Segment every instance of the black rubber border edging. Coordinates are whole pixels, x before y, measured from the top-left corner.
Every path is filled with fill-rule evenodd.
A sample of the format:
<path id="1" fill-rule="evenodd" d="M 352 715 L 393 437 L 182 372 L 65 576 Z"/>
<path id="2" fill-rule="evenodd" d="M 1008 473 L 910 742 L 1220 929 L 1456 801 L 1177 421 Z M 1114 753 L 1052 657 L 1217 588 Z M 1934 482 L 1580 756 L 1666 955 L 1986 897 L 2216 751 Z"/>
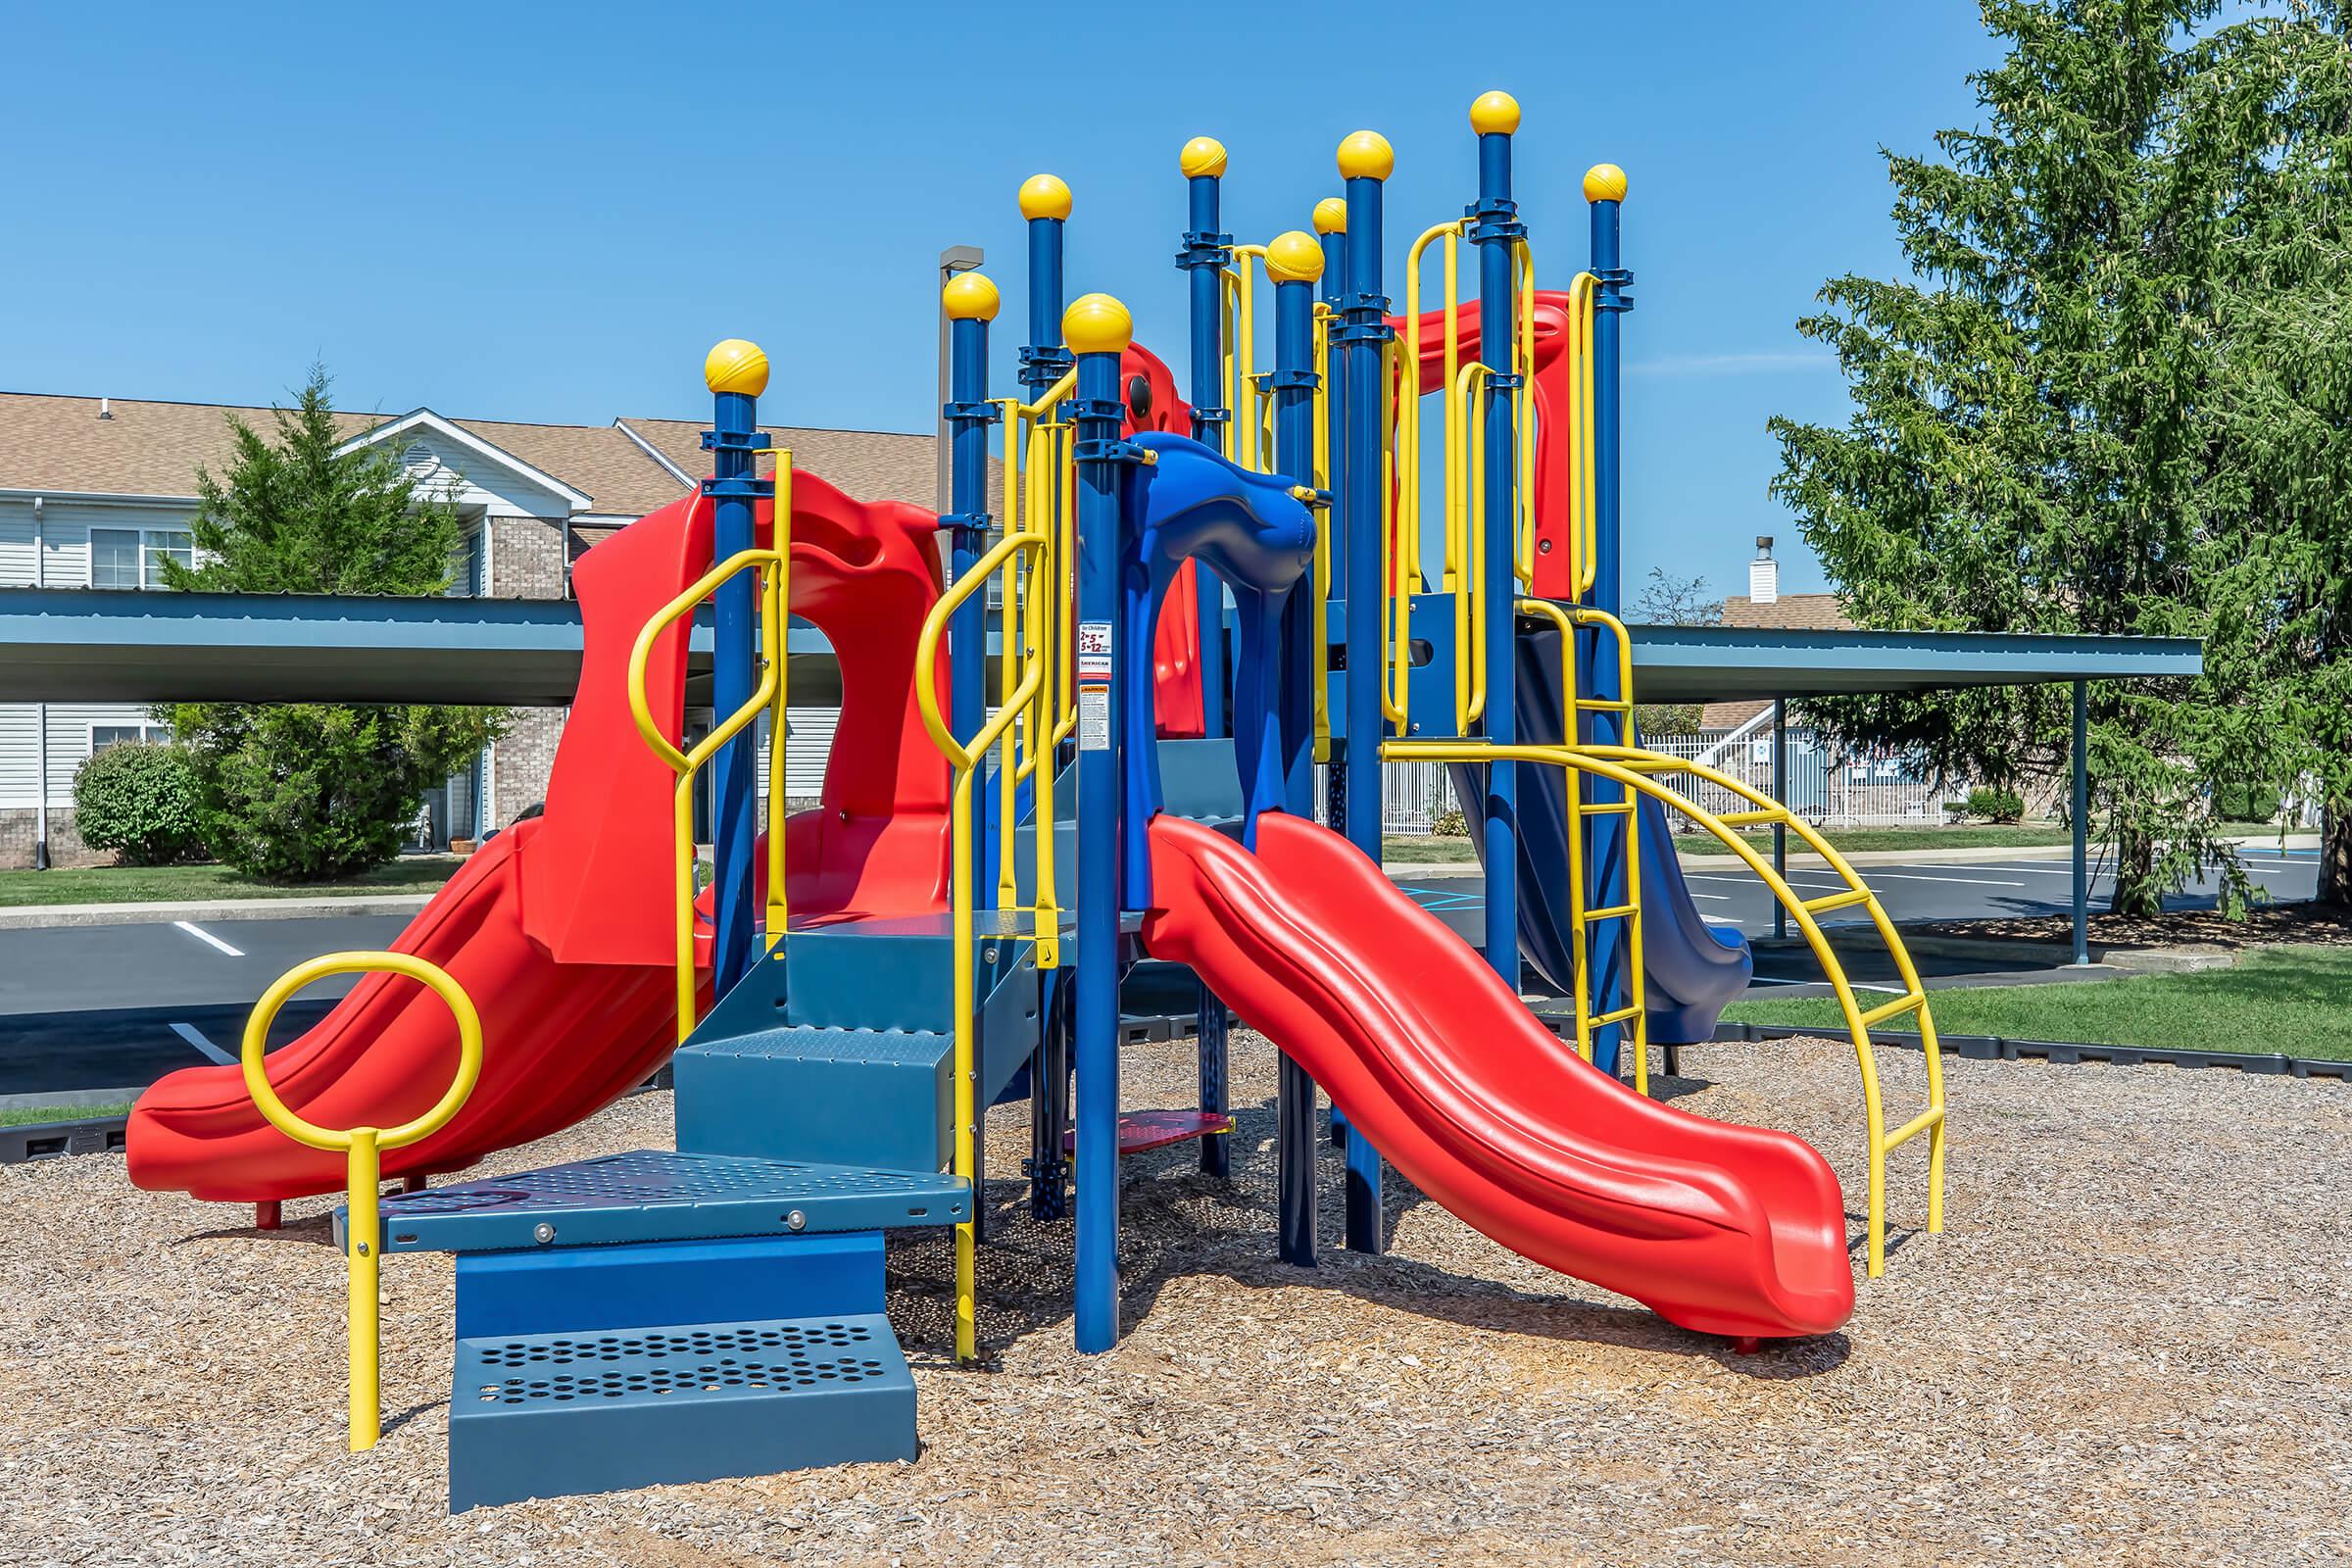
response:
<path id="1" fill-rule="evenodd" d="M 0 1127 L 0 1166 L 70 1155 L 123 1152 L 127 1116 L 107 1117 L 74 1119 Z"/>
<path id="2" fill-rule="evenodd" d="M 2252 1074 L 2352 1080 L 2352 1060 L 2296 1057 L 2278 1054 L 2252 1054 L 2010 1039 L 2005 1037 L 1938 1034 L 1939 1047 L 1965 1058 L 1990 1060 L 2045 1059 L 2054 1064 L 2105 1063 L 2120 1066 L 2154 1065 L 2230 1068 Z M 1838 1038 L 1829 1028 L 1718 1022 L 1711 1038 L 1718 1043 L 1759 1043 L 1796 1038 Z M 1871 1031 L 1873 1044 L 1910 1050 L 1923 1050 L 1921 1036 L 1915 1033 Z"/>

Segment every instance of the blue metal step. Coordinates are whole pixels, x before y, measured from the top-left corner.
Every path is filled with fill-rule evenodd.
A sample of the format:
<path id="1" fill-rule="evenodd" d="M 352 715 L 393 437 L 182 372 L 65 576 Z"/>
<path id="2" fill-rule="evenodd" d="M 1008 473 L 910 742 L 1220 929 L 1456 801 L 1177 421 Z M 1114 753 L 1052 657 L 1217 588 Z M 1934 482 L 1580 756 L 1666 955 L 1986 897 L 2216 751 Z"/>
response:
<path id="1" fill-rule="evenodd" d="M 457 1347 L 449 1426 L 449 1504 L 452 1512 L 538 1496 L 567 1495 L 753 1475 L 846 1462 L 912 1459 L 917 1451 L 915 1387 L 888 1322 L 878 1314 L 838 1315 L 463 1339 Z"/>
<path id="2" fill-rule="evenodd" d="M 458 1338 L 633 1329 L 673 1323 L 884 1311 L 885 1250 L 882 1231 L 581 1246 L 552 1246 L 516 1251 L 460 1252 L 455 1260 L 455 1331 Z"/>
<path id="3" fill-rule="evenodd" d="M 672 1059 L 678 1146 L 705 1152 L 836 1162 L 877 1168 L 934 1172 L 948 1162 L 952 1146 L 954 976 L 951 940 L 937 917 L 852 922 L 791 933 L 717 1004 Z M 1027 1063 L 1041 1036 L 1042 991 L 1026 916 L 990 912 L 983 918 L 974 958 L 980 1006 L 978 1094 L 985 1104 Z"/>
<path id="4" fill-rule="evenodd" d="M 385 1199 L 380 1203 L 385 1251 L 511 1251 L 544 1248 L 878 1230 L 961 1223 L 971 1215 L 971 1195 L 962 1180 L 946 1174 L 654 1150 L 640 1151 Z M 345 1214 L 339 1207 L 334 1220 L 339 1246 L 344 1238 Z"/>

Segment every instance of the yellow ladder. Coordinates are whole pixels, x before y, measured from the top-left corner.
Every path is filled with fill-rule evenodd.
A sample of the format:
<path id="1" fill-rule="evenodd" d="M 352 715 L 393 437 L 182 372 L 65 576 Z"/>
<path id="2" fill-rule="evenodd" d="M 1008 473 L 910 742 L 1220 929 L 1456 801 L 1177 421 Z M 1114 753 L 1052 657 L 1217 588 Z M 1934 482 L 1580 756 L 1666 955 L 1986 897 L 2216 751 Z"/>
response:
<path id="1" fill-rule="evenodd" d="M 1627 747 L 1529 745 L 1494 746 L 1479 741 L 1398 741 L 1383 746 L 1386 760 L 1485 763 L 1513 761 L 1554 765 L 1609 781 L 1652 798 L 1701 826 L 1740 858 L 1790 912 L 1836 994 L 1855 1048 L 1864 1092 L 1868 1163 L 1868 1273 L 1877 1278 L 1885 1268 L 1886 1159 L 1891 1151 L 1925 1134 L 1929 1140 L 1927 1231 L 1942 1230 L 1946 1113 L 1940 1055 L 1932 1013 L 1915 965 L 1884 908 L 1848 862 L 1812 827 L 1745 783 L 1698 762 Z M 1896 969 L 1903 989 L 1888 1003 L 1864 1008 L 1818 921 L 1821 915 L 1850 906 L 1866 909 Z M 1915 1013 L 1927 1059 L 1927 1106 L 1898 1127 L 1888 1128 L 1871 1030 L 1891 1018 Z M 1809 899 L 1800 896 L 1761 854 L 1740 837 L 1741 827 L 1781 825 L 1796 833 L 1847 884 L 1842 890 Z M 1681 772 L 1747 801 L 1750 808 L 1718 816 L 1659 779 Z M 1566 782 L 1571 796 L 1578 788 L 1573 777 Z"/>

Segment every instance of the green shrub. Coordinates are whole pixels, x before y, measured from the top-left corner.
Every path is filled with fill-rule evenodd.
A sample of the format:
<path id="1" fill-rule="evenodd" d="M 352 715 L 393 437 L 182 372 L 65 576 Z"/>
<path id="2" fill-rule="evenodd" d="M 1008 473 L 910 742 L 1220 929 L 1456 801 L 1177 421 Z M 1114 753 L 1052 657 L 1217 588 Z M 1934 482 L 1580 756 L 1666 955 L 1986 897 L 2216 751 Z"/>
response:
<path id="1" fill-rule="evenodd" d="M 119 744 L 94 754 L 75 773 L 74 788 L 76 829 L 83 842 L 93 849 L 115 851 L 122 864 L 159 865 L 185 859 L 202 847 L 198 785 L 185 753 L 171 745 Z"/>
<path id="2" fill-rule="evenodd" d="M 2214 786 L 2211 795 L 2212 810 L 2217 818 L 2229 821 L 2269 822 L 2278 815 L 2281 805 L 2278 791 L 2274 786 L 2258 783 L 2232 783 Z"/>
<path id="3" fill-rule="evenodd" d="M 1971 790 L 1966 807 L 1969 814 L 1996 824 L 2016 823 L 2022 819 L 2024 812 L 2024 802 L 2018 793 L 2003 788 L 1980 786 Z"/>
<path id="4" fill-rule="evenodd" d="M 1458 809 L 1438 812 L 1433 819 L 1432 831 L 1435 836 L 1454 838 L 1468 838 L 1468 827 L 1465 813 Z"/>
<path id="5" fill-rule="evenodd" d="M 319 881 L 349 876 L 393 858 L 411 829 L 426 789 L 442 781 L 496 736 L 503 716 L 494 710 L 436 707 L 331 707 L 317 705 L 186 705 L 172 714 L 198 780 L 203 838 L 218 858 L 256 879 L 279 882 Z"/>

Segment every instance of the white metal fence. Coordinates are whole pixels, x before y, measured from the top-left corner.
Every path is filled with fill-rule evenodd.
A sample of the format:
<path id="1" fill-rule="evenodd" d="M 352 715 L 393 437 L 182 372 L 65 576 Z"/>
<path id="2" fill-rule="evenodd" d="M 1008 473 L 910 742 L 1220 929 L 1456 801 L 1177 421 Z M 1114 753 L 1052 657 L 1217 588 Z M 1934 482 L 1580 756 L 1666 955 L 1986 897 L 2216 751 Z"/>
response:
<path id="1" fill-rule="evenodd" d="M 1936 785 L 1933 772 L 1918 760 L 1890 754 L 1838 755 L 1810 729 L 1787 731 L 1788 755 L 1787 806 L 1813 823 L 1835 827 L 1940 823 L 1943 802 L 1967 797 L 1967 783 Z M 1390 762 L 1383 765 L 1384 833 L 1402 836 L 1430 835 L 1443 814 L 1458 809 L 1447 765 L 1428 762 Z M 1643 737 L 1647 749 L 1704 763 L 1773 798 L 1774 790 L 1773 737 L 1768 729 L 1760 732 L 1713 731 L 1688 735 Z M 1712 814 L 1745 809 L 1748 803 L 1724 788 L 1685 776 L 1667 781 Z M 1319 812 L 1325 796 L 1319 768 L 1317 795 Z"/>

